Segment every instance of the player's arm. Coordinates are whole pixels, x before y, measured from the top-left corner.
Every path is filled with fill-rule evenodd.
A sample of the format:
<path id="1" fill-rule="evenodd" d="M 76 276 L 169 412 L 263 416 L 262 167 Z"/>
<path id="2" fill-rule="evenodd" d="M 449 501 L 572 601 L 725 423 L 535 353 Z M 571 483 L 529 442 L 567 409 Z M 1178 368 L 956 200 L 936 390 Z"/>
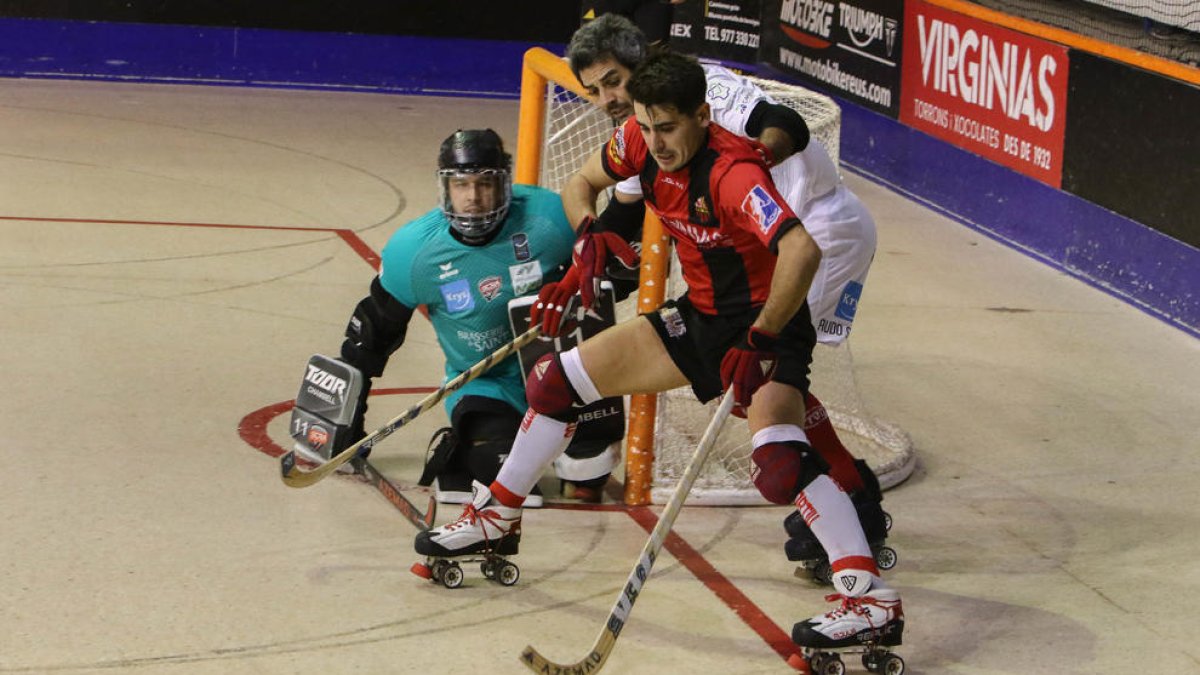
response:
<path id="1" fill-rule="evenodd" d="M 777 241 L 778 256 L 767 301 L 755 322 L 753 327 L 778 335 L 804 302 L 822 256 L 820 249 L 802 225 L 797 224 L 784 233 Z"/>
<path id="2" fill-rule="evenodd" d="M 771 153 L 773 163 L 779 163 L 794 153 L 802 151 L 806 148 L 810 138 L 809 128 L 800 114 L 788 106 L 772 103 L 764 100 L 757 103 L 749 116 L 745 128 L 746 134 L 766 146 Z"/>
<path id="3" fill-rule="evenodd" d="M 617 179 L 605 170 L 603 158 L 606 150 L 601 149 L 589 157 L 577 172 L 568 178 L 562 190 L 563 207 L 569 221 L 576 229 L 588 218 L 595 219 L 597 215 L 596 208 L 596 201 L 603 190 L 617 183 Z"/>
<path id="4" fill-rule="evenodd" d="M 360 370 L 368 378 L 381 376 L 389 357 L 404 343 L 408 325 L 414 310 L 398 300 L 384 288 L 378 275 L 371 283 L 369 295 L 358 303 L 347 325 L 341 352 L 342 360 Z"/>

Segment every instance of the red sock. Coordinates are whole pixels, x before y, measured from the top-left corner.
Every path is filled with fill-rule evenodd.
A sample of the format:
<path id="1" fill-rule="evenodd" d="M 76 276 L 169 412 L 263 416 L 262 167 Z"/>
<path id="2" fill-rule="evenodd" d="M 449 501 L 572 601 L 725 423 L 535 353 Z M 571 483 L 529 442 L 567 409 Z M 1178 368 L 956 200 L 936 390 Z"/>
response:
<path id="1" fill-rule="evenodd" d="M 830 467 L 830 475 L 848 494 L 863 490 L 865 486 L 859 473 L 854 464 L 854 458 L 839 439 L 826 410 L 819 400 L 810 393 L 805 393 L 806 412 L 804 422 L 804 431 L 813 447 Z"/>
<path id="2" fill-rule="evenodd" d="M 494 481 L 489 488 L 494 499 L 504 506 L 511 508 L 517 508 L 522 507 L 525 497 L 513 493 L 497 481 Z"/>

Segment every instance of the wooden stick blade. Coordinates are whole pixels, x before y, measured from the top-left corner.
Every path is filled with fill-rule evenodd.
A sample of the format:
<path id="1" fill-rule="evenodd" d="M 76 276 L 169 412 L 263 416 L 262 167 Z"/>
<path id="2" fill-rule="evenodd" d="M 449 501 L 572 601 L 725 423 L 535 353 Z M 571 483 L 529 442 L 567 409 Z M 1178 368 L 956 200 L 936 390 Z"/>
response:
<path id="1" fill-rule="evenodd" d="M 547 659 L 531 645 L 526 646 L 519 659 L 532 671 L 538 673 L 597 673 L 602 668 L 614 646 L 616 638 L 607 628 L 602 633 L 590 653 L 583 659 L 577 663 L 564 665 L 555 663 Z"/>

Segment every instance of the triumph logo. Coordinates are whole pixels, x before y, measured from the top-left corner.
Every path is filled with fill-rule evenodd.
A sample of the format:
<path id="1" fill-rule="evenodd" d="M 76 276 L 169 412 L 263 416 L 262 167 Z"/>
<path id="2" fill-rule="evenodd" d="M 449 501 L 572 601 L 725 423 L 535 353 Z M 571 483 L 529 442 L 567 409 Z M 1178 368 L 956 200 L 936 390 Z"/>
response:
<path id="1" fill-rule="evenodd" d="M 874 12 L 844 2 L 839 4 L 839 25 L 846 30 L 852 43 L 857 47 L 865 49 L 875 42 L 880 41 L 884 42 L 887 56 L 891 58 L 897 32 L 897 21 Z"/>

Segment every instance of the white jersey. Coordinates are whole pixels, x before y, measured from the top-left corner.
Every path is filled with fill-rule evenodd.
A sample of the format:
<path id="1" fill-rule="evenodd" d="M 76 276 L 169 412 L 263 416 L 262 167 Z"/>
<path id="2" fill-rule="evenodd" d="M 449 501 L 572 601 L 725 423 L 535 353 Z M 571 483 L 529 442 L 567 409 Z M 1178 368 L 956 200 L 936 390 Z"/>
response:
<path id="1" fill-rule="evenodd" d="M 810 311 L 819 342 L 838 344 L 848 337 L 864 281 L 875 251 L 876 234 L 874 221 L 858 197 L 845 186 L 836 167 L 825 148 L 816 138 L 812 138 L 806 148 L 770 169 L 777 188 L 823 252 L 823 258 L 808 294 Z M 751 137 L 745 129 L 751 113 L 760 102 L 777 103 L 749 79 L 718 65 L 703 63 L 708 85 L 706 99 L 710 106 L 714 123 L 743 137 Z M 619 183 L 616 188 L 619 192 L 640 197 L 642 193 L 639 177 L 635 176 Z"/>

